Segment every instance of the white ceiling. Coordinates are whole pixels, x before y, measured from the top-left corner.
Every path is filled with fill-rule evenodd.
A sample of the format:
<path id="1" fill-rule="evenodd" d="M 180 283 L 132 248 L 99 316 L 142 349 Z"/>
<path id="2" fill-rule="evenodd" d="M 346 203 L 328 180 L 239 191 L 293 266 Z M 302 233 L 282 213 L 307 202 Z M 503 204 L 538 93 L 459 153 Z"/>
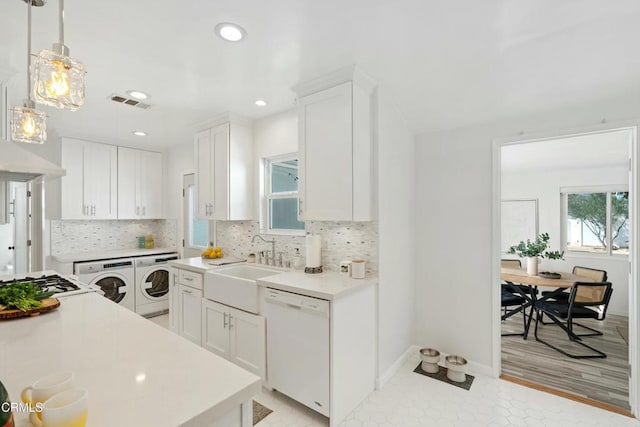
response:
<path id="1" fill-rule="evenodd" d="M 565 170 L 625 166 L 628 164 L 629 154 L 630 132 L 625 131 L 612 132 L 591 134 L 565 138 L 504 146 L 501 149 L 501 173 L 518 173 L 545 172 Z"/>
<path id="2" fill-rule="evenodd" d="M 87 106 L 73 113 L 49 109 L 49 126 L 64 135 L 134 144 L 140 140 L 129 133 L 136 128 L 150 133 L 144 143 L 165 146 L 191 140 L 191 125 L 229 110 L 255 119 L 293 107 L 294 95 L 290 88 L 296 83 L 355 63 L 388 89 L 415 132 L 453 128 L 590 102 L 640 88 L 640 61 L 635 53 L 640 39 L 640 3 L 636 0 L 483 0 L 349 0 L 241 0 L 108 0 L 66 0 L 66 42 L 73 56 L 85 62 L 88 70 Z M 15 103 L 24 97 L 26 5 L 20 0 L 3 0 L 0 6 L 0 60 L 16 68 L 12 97 Z M 34 10 L 34 51 L 50 46 L 56 39 L 56 0 L 50 0 L 44 8 Z M 107 95 L 137 89 L 151 93 L 152 110 L 143 111 L 106 101 Z M 229 44 L 214 36 L 213 27 L 223 20 L 238 23 L 249 32 L 245 42 Z M 252 103 L 258 98 L 266 98 L 270 105 L 261 109 Z"/>

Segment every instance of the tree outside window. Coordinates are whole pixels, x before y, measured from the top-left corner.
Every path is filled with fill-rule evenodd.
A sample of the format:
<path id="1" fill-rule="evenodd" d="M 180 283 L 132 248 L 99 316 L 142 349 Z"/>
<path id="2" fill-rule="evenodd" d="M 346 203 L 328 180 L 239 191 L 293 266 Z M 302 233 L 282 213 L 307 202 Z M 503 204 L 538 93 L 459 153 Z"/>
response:
<path id="1" fill-rule="evenodd" d="M 612 192 L 582 192 L 566 194 L 566 250 L 575 251 L 613 254 L 628 254 L 629 244 L 629 191 L 614 191 Z"/>

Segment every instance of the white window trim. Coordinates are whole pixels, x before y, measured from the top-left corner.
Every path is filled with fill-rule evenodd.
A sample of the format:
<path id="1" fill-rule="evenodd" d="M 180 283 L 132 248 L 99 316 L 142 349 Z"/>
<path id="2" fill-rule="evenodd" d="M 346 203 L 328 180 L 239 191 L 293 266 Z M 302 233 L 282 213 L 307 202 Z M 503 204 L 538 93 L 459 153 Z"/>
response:
<path id="1" fill-rule="evenodd" d="M 289 229 L 270 229 L 270 218 L 269 211 L 270 200 L 275 199 L 297 198 L 299 203 L 298 191 L 271 193 L 271 165 L 275 163 L 298 159 L 298 153 L 288 153 L 290 154 L 280 155 L 262 159 L 263 195 L 261 199 L 262 211 L 260 230 L 261 234 L 272 235 L 301 236 L 305 236 L 305 230 Z"/>
<path id="2" fill-rule="evenodd" d="M 562 237 L 561 248 L 567 248 L 567 230 L 568 208 L 568 200 L 567 195 L 581 193 L 598 193 L 629 192 L 629 185 L 601 185 L 587 186 L 565 187 L 560 187 L 561 207 L 561 239 Z M 596 258 L 617 259 L 623 261 L 628 259 L 628 254 L 616 253 L 612 253 L 612 248 L 611 233 L 608 233 L 608 244 L 606 252 L 592 252 L 564 249 L 566 258 Z M 606 228 L 607 232 L 611 230 L 611 199 L 607 195 L 606 202 L 607 221 Z"/>

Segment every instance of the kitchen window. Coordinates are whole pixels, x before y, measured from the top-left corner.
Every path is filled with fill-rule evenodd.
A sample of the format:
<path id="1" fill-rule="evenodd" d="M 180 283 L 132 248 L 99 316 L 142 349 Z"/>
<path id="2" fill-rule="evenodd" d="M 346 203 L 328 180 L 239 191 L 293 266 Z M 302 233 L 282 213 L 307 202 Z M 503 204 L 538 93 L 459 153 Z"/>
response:
<path id="1" fill-rule="evenodd" d="M 593 188 L 561 189 L 563 205 L 563 220 L 565 243 L 564 247 L 566 251 L 610 255 L 629 255 L 629 193 L 627 187 L 591 187 Z"/>
<path id="2" fill-rule="evenodd" d="M 305 226 L 304 222 L 298 220 L 299 201 L 298 196 L 298 159 L 293 155 L 265 159 L 265 187 L 263 233 L 303 235 Z"/>

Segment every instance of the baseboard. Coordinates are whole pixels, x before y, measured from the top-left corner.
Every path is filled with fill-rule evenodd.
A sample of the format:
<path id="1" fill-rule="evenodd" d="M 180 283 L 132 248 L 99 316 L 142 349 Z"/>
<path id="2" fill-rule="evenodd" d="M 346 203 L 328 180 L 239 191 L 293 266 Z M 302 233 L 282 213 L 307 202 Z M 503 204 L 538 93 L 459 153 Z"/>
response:
<path id="1" fill-rule="evenodd" d="M 412 353 L 416 355 L 420 347 L 413 345 L 408 348 L 384 373 L 376 378 L 375 385 L 376 390 L 379 390 L 386 385 L 386 384 L 393 376 L 402 366 L 410 356 Z"/>

